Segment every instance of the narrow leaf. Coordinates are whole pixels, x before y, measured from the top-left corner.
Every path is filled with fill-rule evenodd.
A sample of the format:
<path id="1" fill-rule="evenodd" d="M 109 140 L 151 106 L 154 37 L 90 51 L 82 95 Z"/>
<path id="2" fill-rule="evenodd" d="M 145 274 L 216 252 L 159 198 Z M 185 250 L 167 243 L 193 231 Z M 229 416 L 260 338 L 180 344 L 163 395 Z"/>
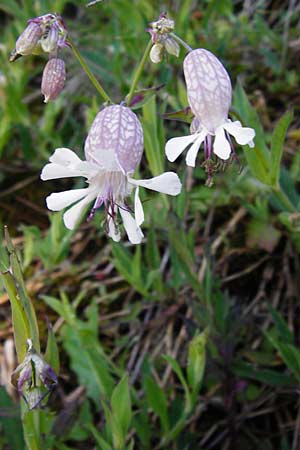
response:
<path id="1" fill-rule="evenodd" d="M 287 111 L 281 118 L 277 124 L 275 128 L 272 136 L 271 147 L 271 161 L 270 180 L 273 187 L 278 187 L 279 183 L 280 169 L 280 165 L 282 157 L 284 145 L 284 142 L 288 128 L 293 118 L 293 111 Z"/>

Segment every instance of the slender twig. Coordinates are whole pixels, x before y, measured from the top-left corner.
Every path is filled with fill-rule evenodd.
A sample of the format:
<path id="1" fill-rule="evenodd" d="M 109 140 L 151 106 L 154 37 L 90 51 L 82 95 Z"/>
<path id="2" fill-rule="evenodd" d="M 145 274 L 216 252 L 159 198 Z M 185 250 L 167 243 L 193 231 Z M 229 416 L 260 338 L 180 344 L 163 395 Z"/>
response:
<path id="1" fill-rule="evenodd" d="M 151 40 L 149 40 L 149 41 L 146 48 L 142 58 L 140 62 L 135 71 L 129 92 L 126 99 L 127 105 L 130 105 L 131 102 L 135 91 L 136 87 L 148 58 L 153 44 Z"/>
<path id="2" fill-rule="evenodd" d="M 176 33 L 171 32 L 170 35 L 172 37 L 180 44 L 189 52 L 191 52 L 193 50 L 192 47 L 189 46 L 185 41 L 175 34 Z"/>
<path id="3" fill-rule="evenodd" d="M 68 42 L 75 56 L 78 60 L 83 69 L 96 89 L 100 95 L 106 102 L 113 103 L 113 102 L 109 96 L 90 70 L 85 61 L 81 55 L 79 51 L 73 42 L 68 38 Z"/>

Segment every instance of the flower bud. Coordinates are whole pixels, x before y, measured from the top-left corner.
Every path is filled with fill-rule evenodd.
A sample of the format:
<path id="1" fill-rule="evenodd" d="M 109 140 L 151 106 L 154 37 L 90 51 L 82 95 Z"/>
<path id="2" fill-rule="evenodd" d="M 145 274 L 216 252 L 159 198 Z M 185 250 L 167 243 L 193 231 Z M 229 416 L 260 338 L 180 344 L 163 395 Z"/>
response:
<path id="1" fill-rule="evenodd" d="M 36 408 L 50 391 L 57 385 L 57 375 L 53 369 L 33 347 L 31 339 L 28 339 L 27 343 L 28 347 L 27 353 L 23 361 L 14 371 L 11 378 L 12 384 L 18 389 L 18 393 L 23 396 L 30 409 Z M 37 382 L 38 378 L 41 381 L 42 385 L 38 386 Z M 46 388 L 46 392 L 43 394 L 44 388 Z"/>
<path id="2" fill-rule="evenodd" d="M 40 43 L 42 48 L 44 52 L 49 53 L 54 52 L 57 47 L 57 45 L 59 38 L 57 26 L 53 25 L 48 32 L 44 33 L 41 39 Z"/>
<path id="3" fill-rule="evenodd" d="M 168 53 L 177 57 L 179 56 L 180 51 L 180 47 L 178 43 L 173 38 L 169 37 L 167 37 L 164 42 L 164 46 L 166 50 Z"/>
<path id="4" fill-rule="evenodd" d="M 64 87 L 66 76 L 65 65 L 63 60 L 59 58 L 53 58 L 48 61 L 45 67 L 43 73 L 41 89 L 42 93 L 45 97 L 44 102 L 46 103 L 51 100 L 55 100 L 58 96 Z"/>
<path id="5" fill-rule="evenodd" d="M 19 56 L 32 54 L 34 50 L 38 45 L 38 44 L 43 32 L 38 23 L 30 22 L 27 26 L 23 32 L 19 37 L 16 42 L 16 46 L 15 50 L 11 53 L 10 61 L 16 60 Z"/>
<path id="6" fill-rule="evenodd" d="M 153 63 L 157 64 L 162 61 L 164 51 L 164 47 L 161 43 L 157 43 L 153 45 L 150 52 L 150 58 Z"/>

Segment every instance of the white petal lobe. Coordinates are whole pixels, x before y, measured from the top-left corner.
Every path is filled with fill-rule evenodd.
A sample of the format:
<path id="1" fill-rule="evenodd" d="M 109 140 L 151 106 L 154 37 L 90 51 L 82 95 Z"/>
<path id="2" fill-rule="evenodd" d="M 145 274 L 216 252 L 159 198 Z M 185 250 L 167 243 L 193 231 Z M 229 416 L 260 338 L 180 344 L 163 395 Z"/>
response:
<path id="1" fill-rule="evenodd" d="M 199 149 L 206 136 L 207 133 L 204 131 L 202 131 L 198 136 L 197 140 L 194 143 L 190 148 L 187 153 L 186 158 L 186 163 L 188 166 L 195 167 L 196 163 L 196 160 Z"/>
<path id="2" fill-rule="evenodd" d="M 236 122 L 229 122 L 223 125 L 223 127 L 229 134 L 233 135 L 235 139 L 238 144 L 243 145 L 249 144 L 251 147 L 251 143 L 252 143 L 255 136 L 255 130 L 251 128 L 246 127 L 242 127 L 241 123 L 238 121 L 234 121 Z"/>
<path id="3" fill-rule="evenodd" d="M 81 162 L 81 159 L 77 156 L 75 152 L 67 148 L 57 148 L 54 153 L 49 159 L 50 162 L 63 165 L 77 164 L 77 163 Z"/>
<path id="4" fill-rule="evenodd" d="M 124 227 L 128 236 L 129 240 L 132 244 L 140 244 L 143 238 L 143 234 L 141 230 L 138 226 L 135 220 L 128 211 L 122 208 L 119 209 L 123 221 Z"/>
<path id="5" fill-rule="evenodd" d="M 144 221 L 144 213 L 143 208 L 139 195 L 139 187 L 137 186 L 135 193 L 135 219 L 138 226 L 140 226 Z"/>
<path id="6" fill-rule="evenodd" d="M 88 194 L 89 190 L 90 189 L 75 189 L 77 190 L 62 191 L 64 192 L 53 193 L 49 196 L 46 199 L 47 206 L 49 210 L 55 211 L 59 211 L 63 209 L 80 200 Z"/>
<path id="7" fill-rule="evenodd" d="M 73 230 L 75 227 L 85 207 L 95 198 L 96 198 L 96 194 L 90 194 L 84 198 L 78 203 L 70 208 L 64 215 L 63 218 L 65 225 L 68 229 Z"/>
<path id="8" fill-rule="evenodd" d="M 182 185 L 180 180 L 178 176 L 173 172 L 166 172 L 158 176 L 147 180 L 136 180 L 129 178 L 130 183 L 140 186 L 162 193 L 174 196 L 178 195 L 181 191 Z"/>
<path id="9" fill-rule="evenodd" d="M 193 135 L 178 137 L 173 138 L 169 140 L 166 144 L 165 151 L 167 157 L 170 162 L 174 162 L 179 156 L 188 146 L 189 145 L 195 141 L 197 137 L 197 134 L 193 134 Z"/>
<path id="10" fill-rule="evenodd" d="M 221 126 L 216 131 L 215 139 L 214 143 L 213 148 L 214 153 L 220 158 L 224 160 L 227 160 L 230 156 L 231 152 L 231 148 L 229 143 L 227 139 L 226 138 L 224 130 Z"/>

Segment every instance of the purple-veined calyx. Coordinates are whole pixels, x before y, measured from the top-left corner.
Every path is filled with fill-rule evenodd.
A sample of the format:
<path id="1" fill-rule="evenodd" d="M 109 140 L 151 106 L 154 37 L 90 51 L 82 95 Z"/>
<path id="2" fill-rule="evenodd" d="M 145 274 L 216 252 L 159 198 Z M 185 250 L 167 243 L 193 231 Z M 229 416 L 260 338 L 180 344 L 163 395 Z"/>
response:
<path id="1" fill-rule="evenodd" d="M 120 105 L 113 105 L 105 108 L 97 114 L 88 134 L 85 144 L 85 158 L 83 162 L 72 150 L 65 148 L 58 148 L 50 158 L 50 162 L 43 168 L 41 175 L 42 180 L 81 176 L 85 178 L 88 185 L 87 188 L 65 191 L 51 194 L 46 200 L 48 208 L 53 211 L 58 211 L 71 206 L 64 214 L 63 219 L 66 227 L 73 230 L 87 205 L 94 202 L 89 218 L 93 217 L 97 209 L 103 206 L 104 210 L 104 219 L 108 235 L 116 242 L 120 240 L 118 213 L 121 217 L 130 242 L 136 245 L 142 241 L 143 235 L 140 227 L 144 220 L 144 214 L 142 205 L 139 195 L 139 187 L 145 187 L 155 191 L 171 195 L 178 195 L 181 190 L 181 183 L 177 175 L 172 172 L 167 172 L 153 178 L 145 180 L 135 180 L 132 176 L 141 159 L 143 152 L 143 131 L 137 116 L 127 107 Z M 135 189 L 134 213 L 126 200 Z"/>
<path id="2" fill-rule="evenodd" d="M 150 33 L 153 45 L 150 52 L 150 58 L 152 62 L 156 64 L 162 61 L 165 52 L 178 57 L 180 52 L 180 47 L 176 40 L 169 34 L 173 32 L 175 25 L 174 20 L 168 18 L 166 13 L 161 13 L 158 20 L 150 23 L 150 27 L 146 30 Z"/>
<path id="3" fill-rule="evenodd" d="M 46 103 L 57 98 L 60 93 L 64 87 L 66 77 L 65 62 L 60 58 L 51 58 L 46 65 L 43 72 L 42 82 L 41 87 L 41 91 L 44 96 L 44 102 Z"/>
<path id="4" fill-rule="evenodd" d="M 54 370 L 34 348 L 31 339 L 27 339 L 27 353 L 22 363 L 13 371 L 11 379 L 13 385 L 17 388 L 19 395 L 22 395 L 31 410 L 40 405 L 43 400 L 53 389 L 57 384 L 57 376 Z"/>
<path id="5" fill-rule="evenodd" d="M 166 145 L 166 154 L 169 161 L 174 161 L 189 146 L 186 158 L 187 165 L 195 167 L 197 155 L 200 147 L 204 143 L 204 163 L 210 180 L 213 165 L 211 164 L 213 153 L 223 161 L 229 160 L 230 156 L 235 154 L 230 135 L 234 137 L 238 144 L 254 146 L 255 131 L 250 128 L 243 127 L 239 121 L 233 122 L 228 118 L 228 114 L 232 99 L 232 90 L 230 78 L 225 68 L 215 55 L 204 49 L 197 49 L 190 52 L 184 60 L 184 70 L 189 104 L 195 116 L 190 129 L 192 135 L 170 139 Z"/>

